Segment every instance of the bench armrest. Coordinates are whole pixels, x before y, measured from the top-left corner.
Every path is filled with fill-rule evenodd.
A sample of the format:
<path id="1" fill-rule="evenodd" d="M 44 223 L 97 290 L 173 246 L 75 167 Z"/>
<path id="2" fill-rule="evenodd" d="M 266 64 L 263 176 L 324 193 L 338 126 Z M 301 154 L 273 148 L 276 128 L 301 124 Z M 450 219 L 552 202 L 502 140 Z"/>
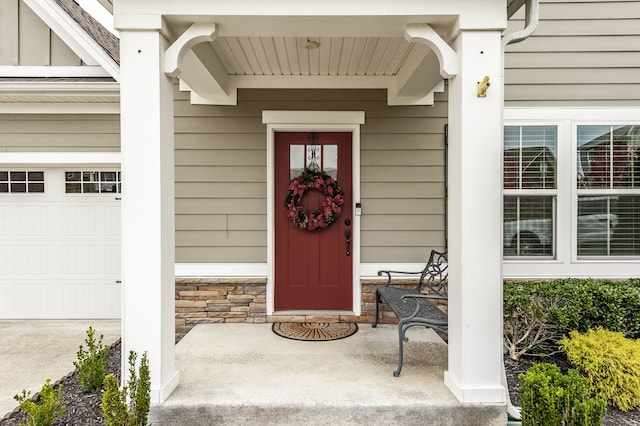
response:
<path id="1" fill-rule="evenodd" d="M 387 282 L 384 286 L 389 286 L 391 283 L 392 278 L 392 274 L 405 275 L 418 275 L 418 276 L 422 274 L 422 271 L 414 272 L 399 271 L 385 270 L 379 270 L 377 273 L 378 277 L 379 276 L 387 275 Z"/>

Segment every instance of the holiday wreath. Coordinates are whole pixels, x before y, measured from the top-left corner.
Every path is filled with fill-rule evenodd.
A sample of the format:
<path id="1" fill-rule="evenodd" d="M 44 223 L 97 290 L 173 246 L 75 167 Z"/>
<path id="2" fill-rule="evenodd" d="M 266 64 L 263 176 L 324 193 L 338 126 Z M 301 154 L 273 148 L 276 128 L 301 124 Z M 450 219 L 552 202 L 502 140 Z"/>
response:
<path id="1" fill-rule="evenodd" d="M 341 208 L 344 203 L 344 194 L 336 180 L 323 171 L 314 170 L 306 168 L 302 173 L 290 182 L 284 205 L 288 208 L 287 214 L 290 221 L 297 227 L 311 231 L 325 229 L 338 219 L 341 212 Z M 310 190 L 317 190 L 326 196 L 322 202 L 322 210 L 314 210 L 309 214 L 304 208 L 302 201 L 305 193 Z"/>

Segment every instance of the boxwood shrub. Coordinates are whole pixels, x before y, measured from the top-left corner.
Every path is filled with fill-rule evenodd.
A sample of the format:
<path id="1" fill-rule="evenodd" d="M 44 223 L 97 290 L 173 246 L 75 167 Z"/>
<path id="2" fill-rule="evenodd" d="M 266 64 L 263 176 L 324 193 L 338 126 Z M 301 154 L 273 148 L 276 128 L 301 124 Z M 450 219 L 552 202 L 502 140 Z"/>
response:
<path id="1" fill-rule="evenodd" d="M 608 330 L 620 332 L 626 337 L 634 339 L 640 337 L 640 279 L 613 280 L 595 279 L 559 279 L 540 282 L 527 281 L 523 282 L 504 281 L 504 326 L 505 344 L 511 357 L 516 359 L 522 355 L 549 354 L 558 349 L 557 340 L 575 330 L 584 333 L 591 329 L 601 327 Z"/>

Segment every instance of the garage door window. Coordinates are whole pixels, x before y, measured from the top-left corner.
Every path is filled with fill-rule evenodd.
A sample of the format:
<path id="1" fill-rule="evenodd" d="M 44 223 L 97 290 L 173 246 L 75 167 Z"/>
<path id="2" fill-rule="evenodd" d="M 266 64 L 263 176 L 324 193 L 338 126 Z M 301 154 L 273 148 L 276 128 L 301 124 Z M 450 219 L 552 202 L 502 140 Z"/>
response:
<path id="1" fill-rule="evenodd" d="M 26 170 L 16 171 L 2 170 L 0 173 L 0 193 L 44 193 L 44 171 L 24 171 Z"/>
<path id="2" fill-rule="evenodd" d="M 120 171 L 65 171 L 65 193 L 74 194 L 121 193 Z"/>

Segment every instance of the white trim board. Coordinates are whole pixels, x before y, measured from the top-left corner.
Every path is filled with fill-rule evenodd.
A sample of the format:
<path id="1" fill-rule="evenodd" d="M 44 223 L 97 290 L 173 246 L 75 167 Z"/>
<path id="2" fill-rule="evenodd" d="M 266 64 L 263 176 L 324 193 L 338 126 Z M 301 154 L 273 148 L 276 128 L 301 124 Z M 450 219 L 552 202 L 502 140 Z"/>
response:
<path id="1" fill-rule="evenodd" d="M 251 277 L 267 278 L 269 267 L 267 263 L 175 263 L 175 275 L 180 278 L 197 277 L 230 277 L 234 278 Z M 376 271 L 383 270 L 420 271 L 425 267 L 426 259 L 424 263 L 368 263 L 360 264 L 360 279 L 365 279 L 380 278 Z"/>
<path id="2" fill-rule="evenodd" d="M 69 165 L 85 164 L 109 166 L 120 165 L 121 161 L 121 156 L 120 152 L 0 152 L 0 164 L 5 165 L 43 165 L 52 166 L 56 165 L 60 166 Z"/>
<path id="3" fill-rule="evenodd" d="M 352 132 L 352 160 L 353 224 L 353 241 L 360 242 L 360 216 L 355 214 L 355 204 L 360 202 L 360 127 L 364 122 L 365 116 L 364 111 L 263 111 L 262 122 L 267 125 L 267 262 L 268 266 L 267 281 L 267 315 L 272 315 L 274 311 L 275 243 L 274 231 L 274 208 L 275 204 L 274 185 L 274 163 L 275 133 L 289 131 Z M 360 247 L 357 242 L 352 249 L 353 280 L 353 291 L 352 295 L 354 315 L 360 315 L 361 308 L 360 261 Z"/>

